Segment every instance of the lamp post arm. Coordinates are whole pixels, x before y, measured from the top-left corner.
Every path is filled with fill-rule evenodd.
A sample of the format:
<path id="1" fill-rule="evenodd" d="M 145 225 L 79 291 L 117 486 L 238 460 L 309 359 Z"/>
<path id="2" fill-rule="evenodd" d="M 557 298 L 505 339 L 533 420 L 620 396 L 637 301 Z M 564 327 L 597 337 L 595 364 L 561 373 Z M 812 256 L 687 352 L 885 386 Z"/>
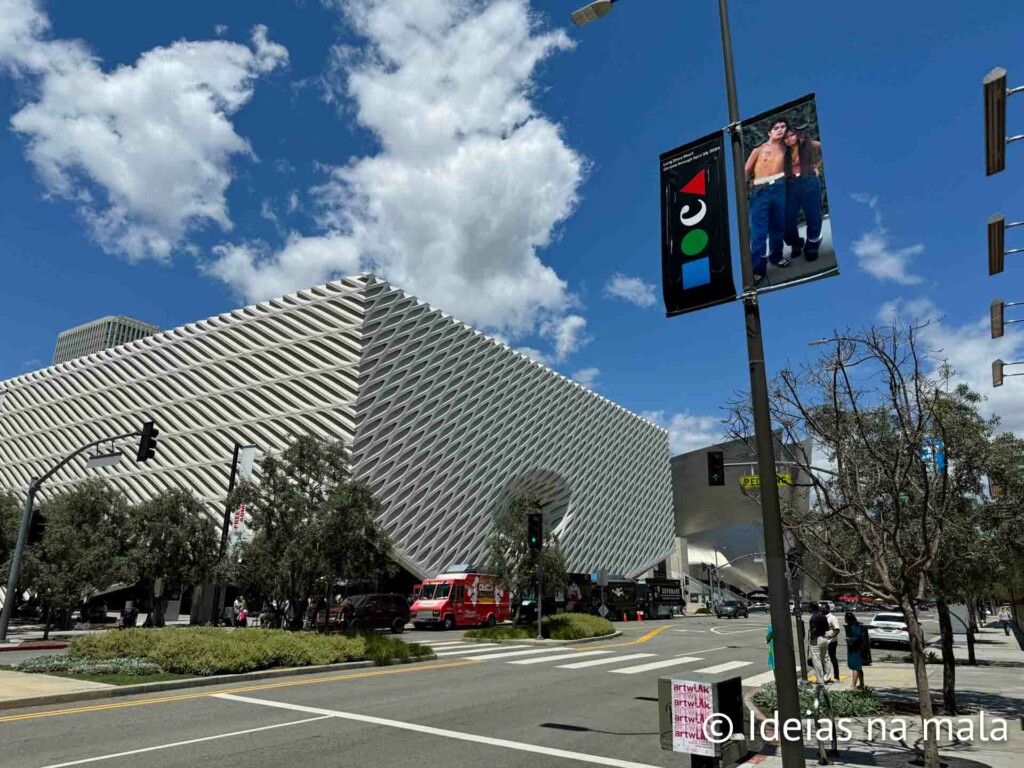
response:
<path id="1" fill-rule="evenodd" d="M 41 476 L 32 480 L 29 485 L 13 556 L 2 609 L 0 613 L 0 642 L 6 642 L 9 624 L 17 591 L 21 565 L 31 523 L 35 496 L 41 488 L 43 483 L 72 460 L 88 450 L 104 443 L 142 435 L 138 430 L 133 432 L 97 440 L 80 447 L 65 457 Z"/>

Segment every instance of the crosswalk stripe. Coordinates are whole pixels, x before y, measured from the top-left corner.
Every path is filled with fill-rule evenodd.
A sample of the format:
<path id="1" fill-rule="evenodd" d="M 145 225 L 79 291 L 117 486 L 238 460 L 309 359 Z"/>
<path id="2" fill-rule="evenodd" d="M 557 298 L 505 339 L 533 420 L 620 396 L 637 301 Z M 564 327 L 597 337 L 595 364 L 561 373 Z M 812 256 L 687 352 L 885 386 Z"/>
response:
<path id="1" fill-rule="evenodd" d="M 766 683 L 774 681 L 774 671 L 769 671 L 758 675 L 742 679 L 741 684 L 744 687 L 759 687 Z"/>
<path id="2" fill-rule="evenodd" d="M 489 649 L 482 649 L 479 644 L 473 644 L 457 649 L 448 649 L 435 654 L 440 657 L 458 655 L 464 655 L 470 653 L 500 653 L 497 649 L 493 650 Z M 508 646 L 503 650 L 510 650 L 524 648 L 527 646 Z"/>
<path id="3" fill-rule="evenodd" d="M 732 661 L 694 671 L 702 673 L 716 673 L 723 672 L 747 666 L 753 663 L 749 661 Z"/>
<path id="4" fill-rule="evenodd" d="M 433 648 L 438 648 L 462 646 L 473 645 L 479 645 L 475 643 L 468 643 L 464 641 L 446 641 L 442 642 L 432 641 L 411 641 L 419 644 L 428 645 Z"/>
<path id="5" fill-rule="evenodd" d="M 701 657 L 680 657 L 672 659 L 666 660 L 628 667 L 620 669 L 611 670 L 612 673 L 625 674 L 636 674 L 656 669 L 695 662 L 703 660 Z"/>
<path id="6" fill-rule="evenodd" d="M 581 652 L 563 653 L 553 656 L 549 656 L 513 661 L 507 663 L 513 664 L 526 665 L 543 663 L 568 659 L 607 654 L 612 653 L 612 651 L 604 650 L 595 650 L 593 651 Z"/>
<path id="7" fill-rule="evenodd" d="M 576 663 L 561 665 L 557 668 L 572 669 L 578 669 L 620 662 L 642 658 L 648 658 L 657 654 L 647 653 L 635 653 L 631 654 Z"/>
<path id="8" fill-rule="evenodd" d="M 468 660 L 475 660 L 484 661 L 497 658 L 502 659 L 507 657 L 531 655 L 542 653 L 549 653 L 552 651 L 548 648 L 532 648 L 534 649 L 517 650 L 510 652 L 492 652 L 484 654 L 475 655 L 464 657 Z"/>

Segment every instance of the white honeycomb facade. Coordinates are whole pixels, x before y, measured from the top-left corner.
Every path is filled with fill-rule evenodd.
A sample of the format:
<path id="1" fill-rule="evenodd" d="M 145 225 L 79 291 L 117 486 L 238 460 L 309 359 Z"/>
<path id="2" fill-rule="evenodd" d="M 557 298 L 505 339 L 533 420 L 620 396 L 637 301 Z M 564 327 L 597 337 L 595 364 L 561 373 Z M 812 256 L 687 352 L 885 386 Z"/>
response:
<path id="1" fill-rule="evenodd" d="M 77 460 L 48 482 L 42 498 L 88 476 L 105 476 L 136 502 L 165 487 L 189 487 L 221 519 L 234 442 L 255 444 L 262 453 L 280 453 L 292 435 L 307 433 L 343 440 L 351 447 L 353 475 L 368 482 L 383 502 L 383 522 L 396 541 L 402 563 L 418 577 L 435 574 L 452 562 L 482 562 L 492 515 L 516 492 L 529 491 L 541 497 L 574 571 L 587 572 L 601 567 L 630 576 L 644 571 L 671 552 L 674 536 L 667 432 L 371 275 L 337 281 L 185 326 L 0 383 L 0 487 L 22 492 L 29 482 L 72 449 L 106 435 L 132 431 L 150 417 L 161 431 L 156 459 L 141 465 L 134 462 L 134 440 L 125 445 L 126 458 L 117 466 L 89 471 Z"/>

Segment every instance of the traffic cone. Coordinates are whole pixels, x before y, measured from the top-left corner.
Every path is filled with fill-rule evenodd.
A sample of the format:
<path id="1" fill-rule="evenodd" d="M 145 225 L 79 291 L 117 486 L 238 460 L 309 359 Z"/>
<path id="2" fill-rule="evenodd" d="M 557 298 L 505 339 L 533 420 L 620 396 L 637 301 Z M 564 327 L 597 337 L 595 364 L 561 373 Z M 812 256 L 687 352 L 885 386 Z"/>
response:
<path id="1" fill-rule="evenodd" d="M 640 610 L 637 613 L 637 622 L 642 622 L 643 620 L 643 614 Z"/>
<path id="2" fill-rule="evenodd" d="M 623 622 L 628 622 L 628 612 L 624 611 L 623 610 L 622 617 Z"/>

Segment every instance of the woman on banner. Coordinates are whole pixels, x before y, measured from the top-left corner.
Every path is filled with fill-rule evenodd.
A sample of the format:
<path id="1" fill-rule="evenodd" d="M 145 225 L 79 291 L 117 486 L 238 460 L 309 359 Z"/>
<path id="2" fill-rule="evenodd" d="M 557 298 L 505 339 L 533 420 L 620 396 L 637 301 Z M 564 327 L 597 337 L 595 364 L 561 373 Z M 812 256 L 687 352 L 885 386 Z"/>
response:
<path id="1" fill-rule="evenodd" d="M 822 163 L 821 143 L 807 138 L 805 129 L 796 129 L 788 129 L 784 138 L 785 151 L 783 161 L 784 172 L 786 177 L 786 198 L 784 243 L 791 247 L 790 259 L 795 258 L 803 253 L 807 261 L 817 260 L 822 238 L 822 216 L 820 170 Z M 799 211 L 803 209 L 806 226 L 805 238 L 800 237 L 798 229 Z"/>

